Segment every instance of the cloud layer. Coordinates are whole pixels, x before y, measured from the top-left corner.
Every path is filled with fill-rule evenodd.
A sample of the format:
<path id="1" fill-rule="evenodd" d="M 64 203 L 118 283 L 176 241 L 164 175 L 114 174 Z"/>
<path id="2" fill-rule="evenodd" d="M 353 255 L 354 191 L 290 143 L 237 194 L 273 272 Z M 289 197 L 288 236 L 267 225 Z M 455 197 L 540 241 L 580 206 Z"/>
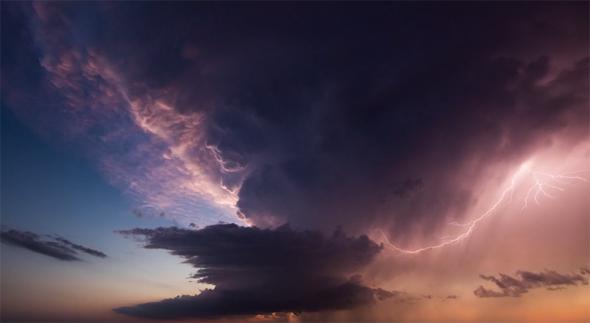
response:
<path id="1" fill-rule="evenodd" d="M 77 244 L 58 236 L 56 237 L 47 237 L 44 239 L 40 236 L 32 232 L 12 229 L 0 232 L 0 242 L 29 250 L 33 252 L 64 261 L 78 261 L 80 260 L 78 251 L 90 255 L 101 258 L 105 258 L 108 256 L 100 251 Z"/>
<path id="2" fill-rule="evenodd" d="M 225 315 L 244 315 L 267 314 L 275 312 L 294 312 L 347 309 L 372 303 L 401 294 L 364 286 L 359 276 L 355 275 L 375 257 L 381 248 L 365 236 L 351 238 L 338 231 L 329 236 L 310 231 L 295 231 L 285 225 L 275 230 L 242 227 L 232 224 L 210 226 L 199 230 L 189 230 L 176 228 L 136 229 L 120 232 L 125 235 L 145 238 L 145 248 L 166 250 L 183 258 L 198 270 L 194 276 L 202 282 L 215 285 L 214 289 L 205 291 L 195 296 L 185 296 L 115 309 L 119 313 L 148 318 L 160 318 L 213 317 Z"/>
<path id="3" fill-rule="evenodd" d="M 479 275 L 483 279 L 492 282 L 499 288 L 499 291 L 490 289 L 480 286 L 473 292 L 476 296 L 484 298 L 491 297 L 519 297 L 527 292 L 531 289 L 540 288 L 545 288 L 548 290 L 556 290 L 563 289 L 570 286 L 583 285 L 588 285 L 588 280 L 587 275 L 590 275 L 590 271 L 586 268 L 581 268 L 579 273 L 565 274 L 550 270 L 538 273 L 526 271 L 518 271 L 515 277 L 506 274 L 500 273 L 498 277 L 494 276 Z"/>

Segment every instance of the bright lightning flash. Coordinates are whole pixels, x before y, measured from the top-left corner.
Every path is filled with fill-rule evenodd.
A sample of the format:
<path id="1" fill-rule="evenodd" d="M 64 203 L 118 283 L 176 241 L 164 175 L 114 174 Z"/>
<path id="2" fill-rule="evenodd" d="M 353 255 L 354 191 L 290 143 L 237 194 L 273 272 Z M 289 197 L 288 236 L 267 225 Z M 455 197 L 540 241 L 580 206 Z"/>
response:
<path id="1" fill-rule="evenodd" d="M 532 185 L 527 189 L 527 193 L 523 199 L 523 205 L 521 209 L 523 211 L 528 207 L 531 199 L 538 205 L 540 205 L 540 200 L 545 197 L 552 199 L 556 198 L 555 194 L 565 191 L 564 185 L 571 184 L 576 181 L 589 182 L 587 178 L 577 175 L 586 171 L 580 171 L 556 174 L 537 171 L 530 167 L 531 162 L 527 161 L 521 165 L 517 171 L 512 176 L 507 187 L 503 189 L 498 198 L 484 213 L 466 223 L 452 222 L 448 224 L 465 228 L 462 232 L 453 237 L 446 237 L 440 243 L 415 249 L 405 249 L 398 246 L 381 230 L 376 230 L 384 241 L 384 245 L 388 248 L 406 254 L 416 254 L 427 251 L 441 248 L 458 243 L 471 235 L 479 223 L 496 212 L 501 205 L 512 200 L 513 195 L 519 183 L 528 178 L 532 179 Z"/>

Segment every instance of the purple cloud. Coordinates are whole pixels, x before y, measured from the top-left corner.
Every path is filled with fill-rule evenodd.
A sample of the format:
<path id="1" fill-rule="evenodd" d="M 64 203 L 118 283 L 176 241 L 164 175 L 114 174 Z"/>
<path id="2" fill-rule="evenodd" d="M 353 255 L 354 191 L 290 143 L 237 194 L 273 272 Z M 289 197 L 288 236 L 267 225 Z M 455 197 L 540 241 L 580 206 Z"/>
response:
<path id="1" fill-rule="evenodd" d="M 588 279 L 586 276 L 590 274 L 586 268 L 581 268 L 580 273 L 564 274 L 550 270 L 538 273 L 526 271 L 518 271 L 515 277 L 500 273 L 498 277 L 494 276 L 479 275 L 482 279 L 493 282 L 500 290 L 493 290 L 480 286 L 474 291 L 475 295 L 482 298 L 493 297 L 519 297 L 531 289 L 540 288 L 545 288 L 552 291 L 564 289 L 569 286 L 584 285 L 588 285 Z"/>

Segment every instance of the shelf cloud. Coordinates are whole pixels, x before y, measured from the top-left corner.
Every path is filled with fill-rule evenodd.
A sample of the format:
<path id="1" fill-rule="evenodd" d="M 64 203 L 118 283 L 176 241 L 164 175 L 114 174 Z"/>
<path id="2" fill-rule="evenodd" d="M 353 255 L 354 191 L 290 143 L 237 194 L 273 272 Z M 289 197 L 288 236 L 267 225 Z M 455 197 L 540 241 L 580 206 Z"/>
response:
<path id="1" fill-rule="evenodd" d="M 208 289 L 195 296 L 185 295 L 170 299 L 114 309 L 116 312 L 133 316 L 164 319 L 198 317 L 203 318 L 227 315 L 244 315 L 267 314 L 275 312 L 290 312 L 297 313 L 312 311 L 348 309 L 395 297 L 403 297 L 403 293 L 365 286 L 357 273 L 372 261 L 382 248 L 364 236 L 355 238 L 346 236 L 342 231 L 336 231 L 329 235 L 311 231 L 296 231 L 287 226 L 282 226 L 276 229 L 261 229 L 253 227 L 241 227 L 234 224 L 222 224 L 194 230 L 176 228 L 138 229 L 120 231 L 122 235 L 143 239 L 147 249 L 163 249 L 182 258 L 197 270 L 193 277 L 201 282 L 214 285 L 214 289 Z"/>

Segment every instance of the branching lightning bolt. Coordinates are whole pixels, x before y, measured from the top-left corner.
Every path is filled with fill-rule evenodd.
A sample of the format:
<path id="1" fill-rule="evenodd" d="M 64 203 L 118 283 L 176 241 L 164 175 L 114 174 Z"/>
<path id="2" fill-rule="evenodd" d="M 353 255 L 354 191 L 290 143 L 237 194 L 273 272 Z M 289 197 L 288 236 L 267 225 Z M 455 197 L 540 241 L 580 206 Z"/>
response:
<path id="1" fill-rule="evenodd" d="M 465 228 L 462 232 L 452 237 L 446 237 L 439 243 L 415 249 L 409 249 L 401 248 L 391 241 L 387 234 L 381 230 L 377 230 L 384 242 L 384 246 L 395 251 L 407 254 L 416 254 L 435 249 L 439 249 L 462 241 L 471 235 L 479 223 L 497 211 L 499 207 L 507 201 L 511 201 L 519 180 L 526 176 L 532 177 L 533 183 L 528 189 L 523 201 L 522 211 L 526 210 L 532 198 L 538 206 L 542 197 L 553 199 L 557 197 L 554 194 L 565 191 L 564 185 L 570 184 L 574 181 L 590 182 L 585 178 L 576 174 L 588 171 L 586 170 L 557 174 L 542 172 L 531 169 L 528 162 L 521 165 L 519 169 L 514 173 L 507 187 L 503 189 L 498 198 L 486 211 L 477 217 L 465 223 L 452 222 L 448 224 Z"/>
<path id="2" fill-rule="evenodd" d="M 587 178 L 575 175 L 578 173 L 584 172 L 583 171 L 561 174 L 556 174 L 556 175 L 548 173 L 531 170 L 530 173 L 534 180 L 534 184 L 529 188 L 523 202 L 522 210 L 526 209 L 529 205 L 529 201 L 532 195 L 536 204 L 540 206 L 539 196 L 541 196 L 553 199 L 555 198 L 552 191 L 565 191 L 564 187 L 558 185 L 562 185 L 572 181 L 579 181 L 588 182 Z"/>

